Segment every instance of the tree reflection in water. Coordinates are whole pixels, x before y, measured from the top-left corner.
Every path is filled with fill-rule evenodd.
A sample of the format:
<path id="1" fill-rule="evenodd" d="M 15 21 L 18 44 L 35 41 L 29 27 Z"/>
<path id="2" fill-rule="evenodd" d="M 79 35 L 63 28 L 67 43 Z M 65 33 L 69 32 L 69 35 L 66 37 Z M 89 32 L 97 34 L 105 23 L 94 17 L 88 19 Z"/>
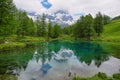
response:
<path id="1" fill-rule="evenodd" d="M 99 72 L 103 72 L 107 74 L 109 76 L 115 73 L 119 73 L 120 64 L 120 60 L 114 57 L 112 57 L 110 52 L 108 48 L 106 47 L 109 47 L 101 44 L 93 42 L 63 42 L 55 41 L 53 42 L 49 42 L 39 43 L 38 42 L 36 46 L 30 49 L 22 51 L 12 52 L 12 56 L 10 57 L 9 58 L 10 54 L 2 55 L 4 58 L 1 58 L 0 57 L 0 61 L 4 61 L 6 64 L 8 63 L 7 60 L 3 59 L 7 56 L 8 61 L 9 59 L 9 65 L 0 65 L 0 71 L 2 71 L 1 69 L 2 66 L 6 66 L 4 69 L 4 75 L 8 69 L 11 73 L 8 74 L 15 74 L 18 76 L 18 80 L 35 80 L 39 79 L 46 80 L 51 79 L 55 80 L 57 79 L 62 80 L 66 75 L 67 77 L 70 70 L 72 74 L 74 73 L 82 77 L 87 77 L 92 76 L 98 73 Z M 10 66 L 16 66 L 14 67 L 11 69 L 12 68 L 7 68 Z M 17 56 L 19 55 L 15 55 L 19 53 L 21 55 Z M 19 65 L 17 66 L 15 65 Z M 53 76 L 54 75 L 56 76 Z"/>

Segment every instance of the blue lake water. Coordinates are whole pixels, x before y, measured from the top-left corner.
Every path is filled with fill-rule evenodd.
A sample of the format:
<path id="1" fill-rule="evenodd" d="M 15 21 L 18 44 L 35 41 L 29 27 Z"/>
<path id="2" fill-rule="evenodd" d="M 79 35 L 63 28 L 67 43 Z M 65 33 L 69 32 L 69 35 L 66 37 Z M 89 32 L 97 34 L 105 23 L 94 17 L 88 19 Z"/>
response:
<path id="1" fill-rule="evenodd" d="M 66 42 L 58 41 L 54 41 L 52 42 L 36 43 L 35 42 L 36 46 L 30 48 L 24 49 L 14 50 L 16 51 L 2 52 L 0 54 L 0 75 L 3 74 L 9 74 L 14 75 L 17 79 L 18 80 L 64 80 L 69 74 L 70 71 L 72 76 L 89 77 L 94 75 L 98 73 L 99 72 L 103 72 L 107 74 L 107 76 L 111 76 L 115 73 L 120 73 L 120 60 L 119 58 L 120 56 L 118 55 L 120 51 L 115 49 L 107 43 L 97 42 Z M 114 54 L 117 55 L 119 56 L 114 56 Z"/>

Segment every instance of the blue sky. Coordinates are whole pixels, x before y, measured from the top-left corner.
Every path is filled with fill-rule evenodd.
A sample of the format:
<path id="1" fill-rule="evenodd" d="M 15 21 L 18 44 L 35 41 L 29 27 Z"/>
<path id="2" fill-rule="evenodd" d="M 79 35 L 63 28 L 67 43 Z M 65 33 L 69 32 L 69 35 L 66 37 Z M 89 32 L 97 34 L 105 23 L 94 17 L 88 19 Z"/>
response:
<path id="1" fill-rule="evenodd" d="M 86 14 L 84 13 L 78 13 L 74 14 L 74 16 L 84 16 Z"/>
<path id="2" fill-rule="evenodd" d="M 48 13 L 50 14 L 51 13 L 55 12 L 57 10 L 66 10 L 75 18 L 77 18 L 77 16 L 80 17 L 78 16 L 89 14 L 89 13 L 93 15 L 93 16 L 100 11 L 101 12 L 104 14 L 111 16 L 109 17 L 114 17 L 120 15 L 120 0 L 13 0 L 15 4 L 18 7 L 16 8 L 22 9 L 28 12 L 36 12 L 37 14 Z"/>
<path id="3" fill-rule="evenodd" d="M 49 0 L 44 0 L 42 1 L 41 2 L 42 6 L 47 9 L 48 9 L 53 5 L 47 1 Z"/>

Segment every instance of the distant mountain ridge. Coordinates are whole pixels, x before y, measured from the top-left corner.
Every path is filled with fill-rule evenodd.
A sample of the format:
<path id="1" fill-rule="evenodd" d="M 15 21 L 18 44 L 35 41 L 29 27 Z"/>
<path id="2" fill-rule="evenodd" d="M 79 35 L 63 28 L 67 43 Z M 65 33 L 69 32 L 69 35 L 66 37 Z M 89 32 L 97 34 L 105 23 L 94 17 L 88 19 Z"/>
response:
<path id="1" fill-rule="evenodd" d="M 52 13 L 45 14 L 46 18 L 46 19 L 50 19 L 53 24 L 58 24 L 62 26 L 67 26 L 75 22 L 74 21 L 74 20 L 71 14 L 69 14 L 69 12 L 65 10 L 58 10 Z M 41 18 L 41 15 L 34 13 L 36 12 L 31 12 L 27 14 L 29 15 L 27 16 L 33 17 L 31 18 L 35 17 L 34 18 L 37 16 L 40 16 Z"/>
<path id="2" fill-rule="evenodd" d="M 120 19 L 120 16 L 117 16 L 112 19 L 113 20 L 115 20 Z"/>

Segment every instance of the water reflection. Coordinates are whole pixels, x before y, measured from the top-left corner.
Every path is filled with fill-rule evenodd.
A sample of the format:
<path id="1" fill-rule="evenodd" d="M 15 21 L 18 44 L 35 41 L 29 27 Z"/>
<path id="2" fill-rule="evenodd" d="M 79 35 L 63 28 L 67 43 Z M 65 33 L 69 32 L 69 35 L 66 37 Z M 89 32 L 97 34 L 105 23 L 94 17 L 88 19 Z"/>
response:
<path id="1" fill-rule="evenodd" d="M 79 43 L 58 42 L 52 42 L 50 43 L 45 43 L 41 44 L 42 48 L 41 46 L 39 50 L 38 47 L 33 56 L 33 59 L 29 61 L 27 66 L 25 70 L 20 72 L 20 77 L 19 75 L 18 80 L 36 80 L 40 79 L 45 80 L 61 80 L 68 76 L 69 71 L 73 72 L 72 73 L 73 76 L 74 74 L 74 73 L 82 77 L 87 77 L 92 76 L 98 73 L 99 72 L 103 72 L 110 76 L 115 73 L 119 73 L 120 64 L 120 60 L 116 58 L 112 57 L 110 57 L 109 51 L 107 51 L 98 43 L 83 42 Z"/>
<path id="2" fill-rule="evenodd" d="M 107 46 L 97 43 L 91 42 L 59 42 L 56 41 L 52 42 L 41 43 L 32 49 L 21 52 L 19 53 L 25 53 L 23 54 L 18 57 L 20 59 L 13 58 L 14 60 L 14 64 L 20 64 L 20 66 L 16 66 L 11 69 L 7 68 L 7 72 L 8 71 L 18 76 L 18 80 L 57 80 L 62 80 L 66 77 L 67 77 L 69 72 L 71 71 L 73 76 L 75 74 L 82 77 L 87 77 L 92 76 L 98 73 L 99 72 L 103 72 L 110 76 L 115 73 L 120 73 L 119 71 L 120 67 L 120 59 L 114 58 L 116 57 L 111 56 L 111 54 L 109 51 Z M 9 66 L 11 65 L 13 66 L 12 61 L 13 63 L 12 58 L 7 57 L 10 63 Z M 24 62 L 28 64 L 25 65 L 25 68 L 23 64 Z M 1 60 L 6 62 L 4 63 L 8 63 L 2 58 Z M 15 58 L 18 55 L 14 55 Z M 0 68 L 1 70 L 1 66 L 0 64 Z"/>
<path id="3" fill-rule="evenodd" d="M 56 53 L 62 48 L 69 49 L 73 51 L 75 56 L 78 56 L 76 57 L 80 60 L 79 61 L 83 62 L 83 61 L 87 64 L 89 65 L 93 59 L 94 60 L 95 60 L 96 65 L 98 66 L 102 63 L 101 62 L 108 60 L 108 56 L 110 55 L 110 52 L 106 50 L 104 50 L 104 48 L 98 43 L 85 42 L 81 42 L 77 43 L 79 42 L 74 43 L 66 42 L 58 42 L 60 43 L 56 42 L 52 42 L 54 43 L 49 43 L 49 45 L 48 45 L 51 51 L 55 51 Z"/>
<path id="4" fill-rule="evenodd" d="M 4 50 L 4 52 L 0 52 L 0 74 L 5 74 L 5 73 L 9 74 L 14 72 L 14 69 L 22 68 L 21 67 L 25 69 L 29 61 L 33 56 L 33 53 L 36 51 L 34 49 L 36 48 L 29 48 L 27 49 L 20 49 L 18 50 L 5 52 Z"/>

